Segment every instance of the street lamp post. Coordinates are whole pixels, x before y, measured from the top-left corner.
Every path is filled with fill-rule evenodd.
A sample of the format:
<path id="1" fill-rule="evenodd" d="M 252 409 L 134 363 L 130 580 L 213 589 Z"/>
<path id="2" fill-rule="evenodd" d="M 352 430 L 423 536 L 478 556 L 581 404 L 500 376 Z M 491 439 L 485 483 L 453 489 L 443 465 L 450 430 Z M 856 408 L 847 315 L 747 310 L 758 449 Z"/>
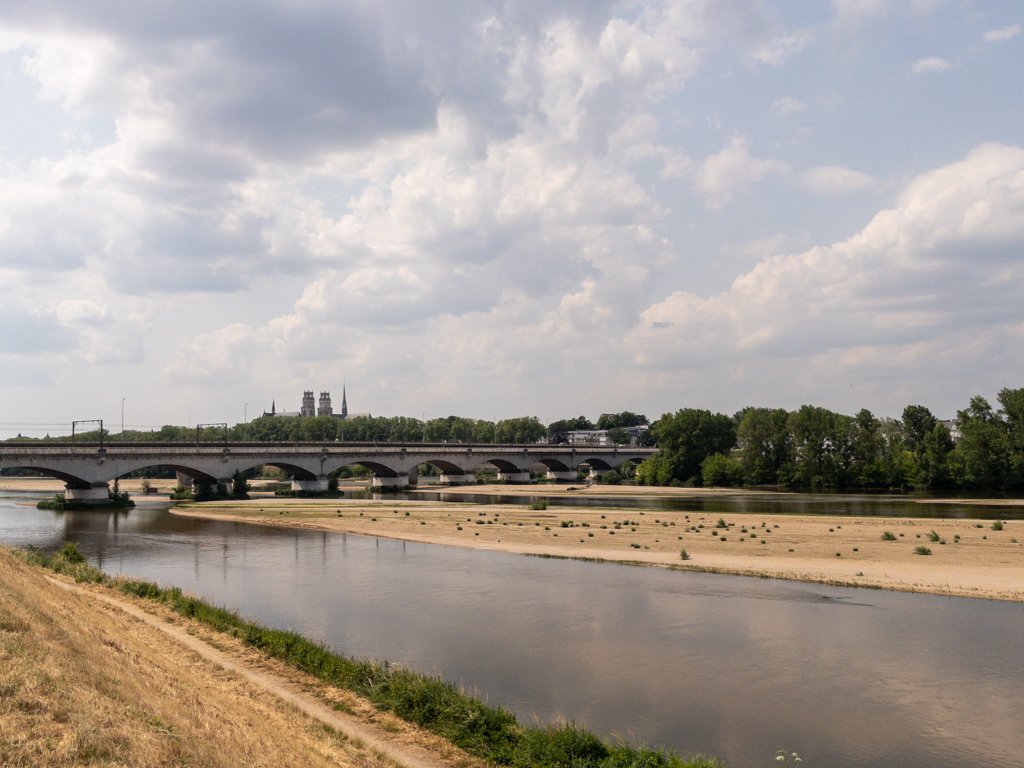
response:
<path id="1" fill-rule="evenodd" d="M 243 418 L 243 441 L 247 441 L 247 410 L 248 402 L 244 403 Z"/>
<path id="2" fill-rule="evenodd" d="M 123 441 L 124 425 L 124 404 L 127 397 L 121 397 L 121 431 L 122 439 Z"/>

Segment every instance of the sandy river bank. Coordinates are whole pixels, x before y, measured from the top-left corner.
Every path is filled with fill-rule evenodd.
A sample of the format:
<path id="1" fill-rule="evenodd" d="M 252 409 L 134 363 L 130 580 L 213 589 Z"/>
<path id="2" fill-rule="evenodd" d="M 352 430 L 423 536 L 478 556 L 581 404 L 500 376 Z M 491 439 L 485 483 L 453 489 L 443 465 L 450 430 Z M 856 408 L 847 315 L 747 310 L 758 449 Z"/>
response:
<path id="1" fill-rule="evenodd" d="M 627 509 L 616 501 L 627 496 L 698 497 L 766 494 L 783 499 L 788 494 L 717 489 L 641 488 L 629 486 L 594 486 L 584 491 L 563 486 L 530 486 L 480 485 L 465 489 L 468 494 L 501 495 L 512 492 L 549 497 L 584 493 L 601 499 L 600 506 L 533 509 L 526 505 L 455 503 L 378 498 L 371 500 L 337 499 L 297 499 L 256 493 L 251 500 L 182 505 L 171 510 L 176 514 L 215 519 L 229 518 L 267 525 L 314 528 L 436 544 L 535 555 L 595 559 L 656 566 L 940 594 L 1024 601 L 1024 521 L 1010 520 L 994 527 L 993 520 L 752 514 L 715 514 Z M 0 490 L 60 491 L 63 484 L 51 479 L 4 478 Z M 1024 499 L 970 501 L 970 503 L 1019 507 Z M 124 481 L 120 488 L 138 494 L 141 481 Z M 175 483 L 171 480 L 150 482 L 163 494 Z"/>
<path id="2" fill-rule="evenodd" d="M 215 519 L 231 518 L 261 524 L 322 529 L 451 546 L 545 556 L 584 558 L 695 570 L 952 595 L 1024 601 L 1024 521 L 1006 521 L 996 525 L 992 520 L 751 514 L 714 514 L 617 508 L 616 497 L 639 493 L 681 495 L 740 493 L 726 490 L 601 488 L 602 506 L 531 509 L 529 505 L 454 503 L 388 499 L 360 500 L 344 499 L 316 500 L 258 497 L 242 502 L 214 502 L 176 507 L 173 513 Z M 508 494 L 508 486 L 472 486 L 472 494 Z M 575 491 L 543 485 L 528 492 L 552 496 Z"/>

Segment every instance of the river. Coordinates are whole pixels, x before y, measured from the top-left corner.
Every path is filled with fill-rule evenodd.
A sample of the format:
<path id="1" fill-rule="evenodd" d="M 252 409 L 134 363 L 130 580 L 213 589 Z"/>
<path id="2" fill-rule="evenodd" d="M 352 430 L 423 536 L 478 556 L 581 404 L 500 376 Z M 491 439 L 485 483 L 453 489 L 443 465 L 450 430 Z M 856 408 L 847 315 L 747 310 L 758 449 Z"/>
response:
<path id="1" fill-rule="evenodd" d="M 175 517 L 160 505 L 143 505 L 127 514 L 39 511 L 30 506 L 39 496 L 0 493 L 0 545 L 53 547 L 72 539 L 103 570 L 174 584 L 266 624 L 294 629 L 350 655 L 386 659 L 457 682 L 492 702 L 512 709 L 525 722 L 563 717 L 632 742 L 718 756 L 731 768 L 773 766 L 776 749 L 796 750 L 808 767 L 1024 768 L 1024 653 L 1024 605 L 1013 603 L 818 586 L 789 582 L 527 557 L 314 531 L 289 530 Z"/>

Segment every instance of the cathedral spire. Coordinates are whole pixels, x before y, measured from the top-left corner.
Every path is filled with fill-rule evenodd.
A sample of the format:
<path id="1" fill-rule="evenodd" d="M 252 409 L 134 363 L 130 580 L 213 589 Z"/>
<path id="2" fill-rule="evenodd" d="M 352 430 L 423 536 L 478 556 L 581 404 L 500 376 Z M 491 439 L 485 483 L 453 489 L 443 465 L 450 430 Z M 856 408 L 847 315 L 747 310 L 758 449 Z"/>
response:
<path id="1" fill-rule="evenodd" d="M 343 395 L 341 409 L 341 414 L 342 418 L 347 418 L 348 413 L 346 391 L 346 386 L 343 382 Z"/>

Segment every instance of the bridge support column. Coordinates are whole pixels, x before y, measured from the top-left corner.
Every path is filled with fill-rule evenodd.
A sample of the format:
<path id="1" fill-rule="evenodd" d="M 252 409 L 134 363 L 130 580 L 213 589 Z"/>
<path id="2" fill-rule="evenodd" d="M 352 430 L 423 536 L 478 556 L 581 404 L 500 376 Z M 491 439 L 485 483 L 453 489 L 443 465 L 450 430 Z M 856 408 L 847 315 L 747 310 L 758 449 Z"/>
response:
<path id="1" fill-rule="evenodd" d="M 578 473 L 575 471 L 567 471 L 551 470 L 549 469 L 546 474 L 546 479 L 561 482 L 572 482 L 578 480 Z"/>
<path id="2" fill-rule="evenodd" d="M 497 475 L 498 482 L 509 483 L 529 483 L 531 480 L 530 471 L 499 471 Z"/>
<path id="3" fill-rule="evenodd" d="M 88 488 L 74 488 L 66 485 L 65 496 L 65 500 L 70 502 L 91 503 L 104 503 L 110 500 L 108 484 L 103 483 L 94 485 Z"/>
<path id="4" fill-rule="evenodd" d="M 439 478 L 439 484 L 444 485 L 465 485 L 475 483 L 476 480 L 475 475 L 469 473 L 457 474 L 443 472 Z"/>
<path id="5" fill-rule="evenodd" d="M 291 490 L 301 492 L 325 492 L 329 490 L 330 480 L 325 475 L 314 479 L 292 479 L 291 484 Z"/>
<path id="6" fill-rule="evenodd" d="M 410 476 L 407 474 L 400 474 L 393 477 L 374 475 L 372 479 L 372 487 L 387 488 L 404 488 L 410 484 Z"/>

